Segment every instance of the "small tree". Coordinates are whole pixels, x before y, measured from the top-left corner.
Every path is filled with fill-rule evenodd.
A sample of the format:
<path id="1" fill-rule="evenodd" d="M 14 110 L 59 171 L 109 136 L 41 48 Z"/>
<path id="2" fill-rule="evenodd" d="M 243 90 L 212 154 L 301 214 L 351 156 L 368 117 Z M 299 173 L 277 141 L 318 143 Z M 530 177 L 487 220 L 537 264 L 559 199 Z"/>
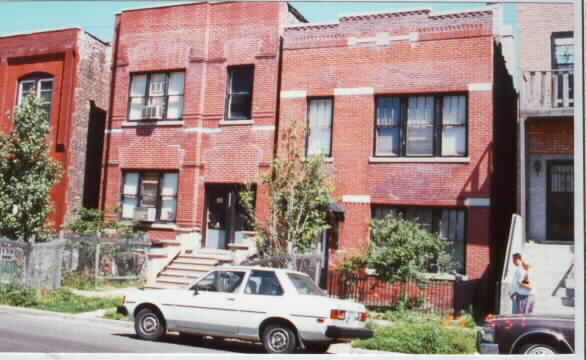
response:
<path id="1" fill-rule="evenodd" d="M 29 241 L 33 239 L 42 240 L 46 238 L 44 230 L 47 225 L 47 218 L 53 209 L 49 197 L 51 189 L 59 180 L 61 175 L 59 163 L 51 159 L 49 152 L 50 144 L 47 140 L 50 126 L 47 113 L 42 109 L 37 99 L 30 97 L 26 97 L 21 105 L 17 107 L 14 113 L 13 129 L 10 134 L 0 134 L 0 234 L 12 239 Z"/>
<path id="2" fill-rule="evenodd" d="M 295 267 L 294 255 L 306 252 L 314 248 L 320 235 L 330 227 L 327 220 L 329 204 L 333 187 L 327 180 L 325 160 L 323 156 L 314 156 L 304 157 L 300 145 L 300 134 L 294 123 L 290 128 L 284 130 L 280 143 L 282 147 L 281 156 L 273 160 L 269 172 L 262 175 L 259 182 L 268 188 L 269 201 L 268 218 L 257 218 L 254 203 L 255 194 L 249 184 L 241 194 L 241 204 L 254 229 L 257 233 L 257 250 L 260 258 L 281 257 L 288 259 L 283 263 L 276 265 Z"/>
<path id="3" fill-rule="evenodd" d="M 400 217 L 394 217 L 389 215 L 381 219 L 372 219 L 370 223 L 371 238 L 365 263 L 370 268 L 375 270 L 377 279 L 391 283 L 397 282 L 401 284 L 400 297 L 403 304 L 406 299 L 406 282 L 413 280 L 419 287 L 427 282 L 424 273 L 435 272 L 450 273 L 456 268 L 448 249 L 449 243 L 438 234 L 432 233 L 423 228 L 420 224 L 406 220 Z"/>

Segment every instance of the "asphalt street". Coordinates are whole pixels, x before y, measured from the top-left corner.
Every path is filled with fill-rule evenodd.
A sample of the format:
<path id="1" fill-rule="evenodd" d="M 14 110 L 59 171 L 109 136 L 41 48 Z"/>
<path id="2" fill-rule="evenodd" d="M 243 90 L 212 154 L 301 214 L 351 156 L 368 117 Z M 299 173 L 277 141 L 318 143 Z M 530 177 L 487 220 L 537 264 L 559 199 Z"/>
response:
<path id="1" fill-rule="evenodd" d="M 144 341 L 135 337 L 134 330 L 127 326 L 110 324 L 84 319 L 65 319 L 53 316 L 47 316 L 36 314 L 28 314 L 0 309 L 0 352 L 82 353 L 211 353 L 216 354 L 243 353 L 264 353 L 262 346 L 256 344 L 208 339 L 197 342 L 186 340 L 173 333 L 168 334 L 163 340 L 156 342 Z"/>

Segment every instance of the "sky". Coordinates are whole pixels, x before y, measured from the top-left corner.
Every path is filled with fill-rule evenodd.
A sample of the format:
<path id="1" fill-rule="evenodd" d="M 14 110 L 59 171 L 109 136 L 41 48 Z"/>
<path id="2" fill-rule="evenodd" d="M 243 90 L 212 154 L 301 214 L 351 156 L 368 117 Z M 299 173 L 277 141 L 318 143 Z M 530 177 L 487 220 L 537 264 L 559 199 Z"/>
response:
<path id="1" fill-rule="evenodd" d="M 113 32 L 114 15 L 124 9 L 158 5 L 168 3 L 176 3 L 180 1 L 94 1 L 12 1 L 0 2 L 0 36 L 7 34 L 76 26 L 80 27 L 105 41 L 111 41 Z M 311 22 L 336 22 L 339 15 L 348 13 L 381 11 L 411 8 L 428 7 L 435 11 L 445 11 L 461 9 L 471 9 L 485 6 L 486 2 L 466 3 L 432 2 L 383 2 L 379 1 L 331 2 L 315 1 L 311 2 L 291 1 L 292 5 Z M 507 4 L 505 8 L 505 23 L 515 26 L 515 5 Z"/>

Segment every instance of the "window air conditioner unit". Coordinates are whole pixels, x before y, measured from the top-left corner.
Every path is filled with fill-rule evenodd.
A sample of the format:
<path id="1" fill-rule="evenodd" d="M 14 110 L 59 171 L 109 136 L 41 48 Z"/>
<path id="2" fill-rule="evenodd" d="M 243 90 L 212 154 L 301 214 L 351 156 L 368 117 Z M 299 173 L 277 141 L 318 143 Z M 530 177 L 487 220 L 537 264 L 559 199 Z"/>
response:
<path id="1" fill-rule="evenodd" d="M 143 119 L 162 119 L 162 106 L 158 105 L 148 105 L 143 108 Z"/>
<path id="2" fill-rule="evenodd" d="M 139 207 L 135 209 L 134 215 L 134 219 L 135 221 L 146 222 L 153 222 L 155 221 L 156 213 L 156 209 L 154 208 Z"/>

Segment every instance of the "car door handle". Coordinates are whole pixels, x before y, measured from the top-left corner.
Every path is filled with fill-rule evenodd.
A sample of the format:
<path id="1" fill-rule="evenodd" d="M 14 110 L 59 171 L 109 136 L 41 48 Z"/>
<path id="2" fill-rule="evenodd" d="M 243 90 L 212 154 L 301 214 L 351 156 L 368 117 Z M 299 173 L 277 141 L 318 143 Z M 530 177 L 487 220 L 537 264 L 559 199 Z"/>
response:
<path id="1" fill-rule="evenodd" d="M 230 297 L 226 299 L 230 301 L 234 301 L 237 299 L 234 297 Z"/>

